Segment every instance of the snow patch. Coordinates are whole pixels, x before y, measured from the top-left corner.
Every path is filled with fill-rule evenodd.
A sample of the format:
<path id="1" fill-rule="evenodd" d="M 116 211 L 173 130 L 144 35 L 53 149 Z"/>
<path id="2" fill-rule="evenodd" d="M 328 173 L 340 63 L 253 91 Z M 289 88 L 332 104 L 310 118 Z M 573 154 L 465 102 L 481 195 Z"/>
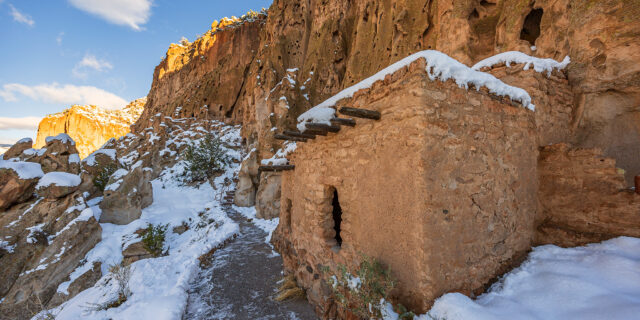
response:
<path id="1" fill-rule="evenodd" d="M 66 144 L 68 143 L 72 145 L 75 145 L 75 142 L 68 134 L 64 133 L 60 133 L 59 135 L 46 137 L 45 140 L 46 144 L 48 144 L 52 142 L 57 140 L 63 142 L 61 143 Z"/>
<path id="2" fill-rule="evenodd" d="M 280 149 L 270 158 L 261 160 L 261 165 L 285 165 L 290 161 L 286 157 L 291 153 L 295 151 L 297 147 L 296 142 L 286 141 L 281 149 Z"/>
<path id="3" fill-rule="evenodd" d="M 10 169 L 16 172 L 19 178 L 24 180 L 25 179 L 31 179 L 40 178 L 44 176 L 44 172 L 43 172 L 40 164 L 36 163 L 28 162 L 24 162 L 20 161 L 16 162 L 0 160 L 0 169 Z"/>
<path id="4" fill-rule="evenodd" d="M 51 172 L 44 175 L 37 184 L 36 189 L 47 187 L 51 185 L 62 187 L 75 187 L 81 185 L 81 180 L 80 176 L 73 174 L 65 172 Z"/>
<path id="5" fill-rule="evenodd" d="M 100 149 L 95 151 L 86 158 L 84 160 L 85 163 L 90 166 L 94 166 L 96 165 L 96 161 L 95 159 L 98 154 L 103 154 L 109 157 L 113 160 L 115 161 L 116 159 L 116 150 L 114 149 Z"/>

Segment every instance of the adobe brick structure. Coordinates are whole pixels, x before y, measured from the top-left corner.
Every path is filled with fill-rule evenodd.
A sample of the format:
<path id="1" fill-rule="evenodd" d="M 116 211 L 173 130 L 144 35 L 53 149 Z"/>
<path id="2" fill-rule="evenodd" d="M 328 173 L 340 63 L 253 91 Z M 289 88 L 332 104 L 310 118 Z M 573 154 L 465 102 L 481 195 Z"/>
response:
<path id="1" fill-rule="evenodd" d="M 426 312 L 434 299 L 447 292 L 458 291 L 468 294 L 483 292 L 485 284 L 517 263 L 528 251 L 534 239 L 534 223 L 537 211 L 538 178 L 536 172 L 538 149 L 534 112 L 484 92 L 460 88 L 452 81 L 431 81 L 425 71 L 425 59 L 419 59 L 411 65 L 356 93 L 353 98 L 341 100 L 338 105 L 379 111 L 382 116 L 380 121 L 358 119 L 355 127 L 343 127 L 339 133 L 300 143 L 289 160 L 296 165 L 296 170 L 283 173 L 280 223 L 272 240 L 284 259 L 285 268 L 296 275 L 299 283 L 307 289 L 308 298 L 326 318 L 335 314 L 321 267 L 335 268 L 339 263 L 354 269 L 362 254 L 374 257 L 390 267 L 398 282 L 397 300 L 417 312 Z"/>

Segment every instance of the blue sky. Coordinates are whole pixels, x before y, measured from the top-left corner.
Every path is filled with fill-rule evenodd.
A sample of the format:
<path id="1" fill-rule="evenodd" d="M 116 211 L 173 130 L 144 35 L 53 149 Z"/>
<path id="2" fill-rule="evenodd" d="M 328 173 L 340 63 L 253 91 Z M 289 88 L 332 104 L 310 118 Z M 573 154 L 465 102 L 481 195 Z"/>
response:
<path id="1" fill-rule="evenodd" d="M 45 115 L 61 111 L 73 104 L 94 104 L 110 108 L 122 107 L 124 103 L 146 95 L 150 87 L 154 68 L 165 54 L 170 43 L 179 41 L 182 36 L 192 40 L 209 29 L 212 21 L 225 16 L 240 16 L 250 9 L 258 10 L 271 4 L 271 0 L 222 1 L 214 0 L 23 0 L 0 0 L 0 41 L 3 45 L 0 51 L 0 144 L 12 143 L 22 137 L 35 137 L 37 122 Z"/>

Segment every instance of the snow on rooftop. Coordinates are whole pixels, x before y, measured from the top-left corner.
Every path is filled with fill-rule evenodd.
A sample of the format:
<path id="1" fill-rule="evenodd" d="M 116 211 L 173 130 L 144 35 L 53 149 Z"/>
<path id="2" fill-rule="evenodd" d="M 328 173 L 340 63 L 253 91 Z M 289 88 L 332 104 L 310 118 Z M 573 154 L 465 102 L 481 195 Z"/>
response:
<path id="1" fill-rule="evenodd" d="M 65 144 L 68 143 L 72 144 L 70 145 L 75 145 L 75 141 L 67 134 L 65 133 L 61 133 L 55 136 L 50 136 L 45 138 L 45 141 L 47 144 L 53 142 L 54 140 L 58 140 Z"/>
<path id="2" fill-rule="evenodd" d="M 512 63 L 517 64 L 525 64 L 523 69 L 527 70 L 532 66 L 535 71 L 541 73 L 546 71 L 549 76 L 554 69 L 563 70 L 570 62 L 570 57 L 567 55 L 561 63 L 553 59 L 547 58 L 546 59 L 534 57 L 517 51 L 509 51 L 485 59 L 475 64 L 471 69 L 480 70 L 486 67 L 491 67 L 498 64 L 503 63 L 508 67 L 510 67 Z"/>
<path id="3" fill-rule="evenodd" d="M 36 163 L 28 162 L 24 162 L 20 161 L 16 162 L 0 160 L 0 169 L 10 169 L 16 172 L 20 179 L 29 179 L 40 178 L 44 176 L 44 172 L 43 172 L 40 164 Z"/>
<path id="4" fill-rule="evenodd" d="M 37 188 L 47 187 L 51 185 L 63 187 L 75 187 L 81 185 L 81 178 L 77 175 L 65 172 L 51 172 L 46 174 L 41 178 L 36 187 Z"/>
<path id="5" fill-rule="evenodd" d="M 444 82 L 450 79 L 455 81 L 458 86 L 467 89 L 473 85 L 478 91 L 482 87 L 486 88 L 493 94 L 503 97 L 507 97 L 514 101 L 518 101 L 525 107 L 534 110 L 534 106 L 528 93 L 523 89 L 508 85 L 490 74 L 474 70 L 441 52 L 433 50 L 426 50 L 411 55 L 389 66 L 370 77 L 342 91 L 309 110 L 298 117 L 298 129 L 302 131 L 306 129 L 305 122 L 312 122 L 328 124 L 330 120 L 335 114 L 334 107 L 339 100 L 352 97 L 357 91 L 371 87 L 377 81 L 383 80 L 386 76 L 394 73 L 421 58 L 426 59 L 426 72 L 432 81 L 438 80 Z"/>

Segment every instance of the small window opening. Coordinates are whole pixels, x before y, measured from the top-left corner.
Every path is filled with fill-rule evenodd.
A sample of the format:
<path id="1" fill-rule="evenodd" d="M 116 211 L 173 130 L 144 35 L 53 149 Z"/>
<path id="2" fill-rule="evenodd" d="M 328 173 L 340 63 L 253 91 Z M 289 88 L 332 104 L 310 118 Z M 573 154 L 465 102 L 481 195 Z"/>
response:
<path id="1" fill-rule="evenodd" d="M 335 235 L 335 239 L 337 242 L 338 246 L 342 246 L 341 228 L 342 214 L 342 210 L 339 202 L 337 190 L 334 190 L 333 198 L 332 202 L 333 210 L 333 215 Z"/>
<path id="2" fill-rule="evenodd" d="M 543 13 L 543 9 L 534 9 L 526 16 L 521 33 L 520 39 L 528 41 L 531 45 L 535 45 L 535 40 L 539 37 L 540 33 L 540 26 L 541 20 Z"/>

